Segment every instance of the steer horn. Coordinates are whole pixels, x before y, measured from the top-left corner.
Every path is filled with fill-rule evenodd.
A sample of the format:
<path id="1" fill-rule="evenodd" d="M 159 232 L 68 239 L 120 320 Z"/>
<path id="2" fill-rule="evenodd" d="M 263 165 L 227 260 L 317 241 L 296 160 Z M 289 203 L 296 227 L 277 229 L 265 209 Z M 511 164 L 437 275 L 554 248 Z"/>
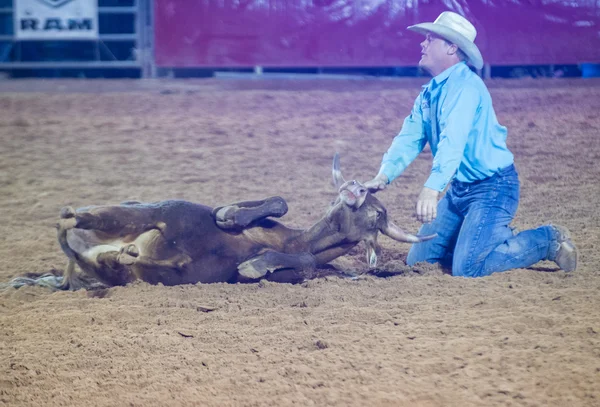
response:
<path id="1" fill-rule="evenodd" d="M 437 234 L 425 235 L 413 235 L 405 232 L 397 226 L 392 222 L 388 222 L 386 226 L 380 231 L 385 235 L 395 240 L 400 242 L 415 243 L 419 243 L 425 241 L 430 240 L 438 236 Z"/>
<path id="2" fill-rule="evenodd" d="M 336 152 L 333 159 L 333 167 L 332 169 L 333 183 L 336 188 L 338 188 L 345 183 L 345 181 L 342 175 L 340 167 L 340 162 L 339 153 Z"/>

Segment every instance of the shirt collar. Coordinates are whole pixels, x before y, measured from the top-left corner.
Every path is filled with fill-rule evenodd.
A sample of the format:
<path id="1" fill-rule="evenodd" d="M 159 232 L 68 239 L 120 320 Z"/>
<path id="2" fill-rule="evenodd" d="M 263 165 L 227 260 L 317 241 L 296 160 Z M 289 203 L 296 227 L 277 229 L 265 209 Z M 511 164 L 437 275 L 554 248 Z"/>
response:
<path id="1" fill-rule="evenodd" d="M 423 86 L 431 90 L 442 84 L 443 82 L 447 80 L 450 75 L 457 70 L 461 70 L 466 67 L 466 63 L 462 61 L 448 68 L 436 76 L 431 79 L 427 84 Z"/>

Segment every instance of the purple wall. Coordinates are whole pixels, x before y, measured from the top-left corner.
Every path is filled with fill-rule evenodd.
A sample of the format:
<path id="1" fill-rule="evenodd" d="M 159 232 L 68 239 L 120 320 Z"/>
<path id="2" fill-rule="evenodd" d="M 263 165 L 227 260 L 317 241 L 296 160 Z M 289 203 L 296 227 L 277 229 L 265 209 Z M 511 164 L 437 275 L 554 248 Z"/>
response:
<path id="1" fill-rule="evenodd" d="M 482 52 L 485 62 L 495 65 L 538 64 L 574 64 L 582 62 L 600 62 L 600 1 L 592 0 L 432 0 L 428 1 L 410 0 L 155 0 L 155 58 L 158 67 L 248 67 L 259 65 L 270 67 L 298 67 L 415 66 L 419 60 L 421 35 L 406 30 L 407 25 L 434 20 L 441 11 L 450 10 L 464 15 L 474 23 L 478 31 L 476 42 Z"/>

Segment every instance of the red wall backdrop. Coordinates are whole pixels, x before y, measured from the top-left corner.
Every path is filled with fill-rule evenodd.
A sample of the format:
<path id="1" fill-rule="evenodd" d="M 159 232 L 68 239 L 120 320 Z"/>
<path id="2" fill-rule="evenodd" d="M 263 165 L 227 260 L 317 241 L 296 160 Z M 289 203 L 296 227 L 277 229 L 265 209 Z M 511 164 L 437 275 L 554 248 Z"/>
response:
<path id="1" fill-rule="evenodd" d="M 420 53 L 421 35 L 406 30 L 407 25 L 434 20 L 441 11 L 448 10 L 458 12 L 473 22 L 478 31 L 477 42 L 485 61 L 494 65 L 541 64 L 574 64 L 582 62 L 600 62 L 600 1 L 594 0 L 376 0 L 155 0 L 155 59 L 158 67 L 251 67 L 257 65 L 268 67 L 346 67 L 369 66 L 416 66 Z"/>

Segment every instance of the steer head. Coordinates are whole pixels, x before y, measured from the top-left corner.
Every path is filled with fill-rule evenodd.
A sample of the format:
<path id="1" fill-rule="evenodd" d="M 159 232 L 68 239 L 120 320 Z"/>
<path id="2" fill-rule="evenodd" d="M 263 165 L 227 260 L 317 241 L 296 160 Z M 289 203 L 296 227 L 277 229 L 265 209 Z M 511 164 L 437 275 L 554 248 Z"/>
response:
<path id="1" fill-rule="evenodd" d="M 335 153 L 333 164 L 333 182 L 339 191 L 339 196 L 328 214 L 331 224 L 336 226 L 339 233 L 343 234 L 347 243 L 357 243 L 364 240 L 367 248 L 367 261 L 370 268 L 376 267 L 378 246 L 377 237 L 379 232 L 399 242 L 417 243 L 436 238 L 436 234 L 424 236 L 410 234 L 403 231 L 388 218 L 387 211 L 383 204 L 362 184 L 355 180 L 345 181 L 341 172 L 339 154 Z"/>

